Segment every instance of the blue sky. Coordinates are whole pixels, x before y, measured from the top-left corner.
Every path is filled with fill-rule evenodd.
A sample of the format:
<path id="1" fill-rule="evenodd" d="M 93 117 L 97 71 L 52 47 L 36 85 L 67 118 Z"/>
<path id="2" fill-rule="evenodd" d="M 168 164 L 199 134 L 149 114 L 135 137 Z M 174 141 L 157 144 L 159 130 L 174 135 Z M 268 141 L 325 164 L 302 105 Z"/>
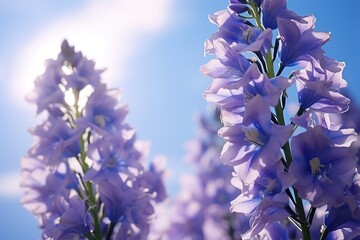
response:
<path id="1" fill-rule="evenodd" d="M 62 39 L 66 38 L 86 55 L 96 60 L 99 67 L 108 67 L 103 79 L 109 82 L 109 86 L 122 89 L 121 103 L 129 105 L 130 111 L 127 121 L 137 130 L 139 139 L 151 141 L 151 156 L 164 155 L 168 158 L 168 165 L 172 174 L 168 184 L 174 194 L 177 189 L 177 178 L 181 172 L 192 171 L 183 162 L 185 141 L 194 138 L 196 133 L 194 115 L 199 112 L 206 112 L 207 104 L 201 95 L 211 81 L 200 74 L 199 67 L 207 61 L 203 54 L 203 41 L 217 29 L 208 22 L 208 14 L 226 8 L 227 0 L 157 0 L 147 1 L 135 0 L 73 1 L 69 0 L 57 1 L 38 0 L 32 1 L 15 0 L 6 2 L 2 0 L 0 4 L 0 100 L 1 118 L 0 133 L 3 138 L 0 142 L 0 230 L 2 239 L 38 239 L 40 235 L 35 218 L 19 204 L 20 194 L 18 189 L 19 173 L 19 158 L 24 157 L 33 140 L 26 130 L 41 121 L 34 116 L 35 109 L 24 101 L 24 95 L 31 90 L 33 79 L 41 72 L 43 60 L 50 57 L 55 57 Z M 360 67 L 360 61 L 356 59 L 360 53 L 360 14 L 360 0 L 343 0 L 341 5 L 335 0 L 302 1 L 289 0 L 289 8 L 302 15 L 314 14 L 317 19 L 316 27 L 317 31 L 331 31 L 332 39 L 324 46 L 328 56 L 346 62 L 344 77 L 348 82 L 350 91 L 355 97 L 360 86 L 357 71 Z"/>

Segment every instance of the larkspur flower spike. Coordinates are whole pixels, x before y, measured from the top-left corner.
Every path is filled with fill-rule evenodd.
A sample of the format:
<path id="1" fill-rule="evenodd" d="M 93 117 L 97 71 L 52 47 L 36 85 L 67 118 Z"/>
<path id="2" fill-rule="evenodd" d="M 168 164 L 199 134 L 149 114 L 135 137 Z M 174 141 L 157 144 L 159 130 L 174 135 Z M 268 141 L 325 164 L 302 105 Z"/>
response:
<path id="1" fill-rule="evenodd" d="M 45 72 L 35 80 L 35 88 L 26 98 L 37 105 L 37 113 L 46 112 L 46 120 L 29 131 L 36 137 L 36 141 L 29 151 L 29 156 L 21 160 L 22 174 L 21 186 L 24 192 L 22 204 L 35 215 L 38 220 L 43 239 L 91 239 L 96 240 L 109 239 L 145 239 L 149 232 L 150 220 L 154 214 L 154 204 L 165 199 L 166 195 L 162 179 L 163 169 L 157 167 L 155 161 L 149 171 L 144 164 L 144 154 L 139 146 L 140 142 L 136 140 L 135 131 L 124 120 L 128 111 L 127 107 L 118 105 L 118 90 L 109 88 L 101 79 L 102 70 L 95 69 L 95 62 L 86 58 L 65 40 L 61 46 L 61 51 L 56 59 L 47 59 Z"/>
<path id="2" fill-rule="evenodd" d="M 358 136 L 352 128 L 343 128 L 339 120 L 342 114 L 348 110 L 350 100 L 340 92 L 348 85 L 341 75 L 345 64 L 326 56 L 322 46 L 331 39 L 329 33 L 315 31 L 315 16 L 300 16 L 288 9 L 286 0 L 231 0 L 228 8 L 210 16 L 210 21 L 218 26 L 218 31 L 205 41 L 205 52 L 216 56 L 211 61 L 200 68 L 203 73 L 213 79 L 211 86 L 203 93 L 205 98 L 216 105 L 221 111 L 221 119 L 224 126 L 219 130 L 219 134 L 225 141 L 220 157 L 224 163 L 233 167 L 233 185 L 242 192 L 231 203 L 231 210 L 245 215 L 250 219 L 247 231 L 242 237 L 256 239 L 263 236 L 262 229 L 267 228 L 277 237 L 281 235 L 283 239 L 295 238 L 310 239 L 326 239 L 337 236 L 352 239 L 360 236 L 360 218 L 357 210 L 360 206 L 358 173 L 356 140 Z M 297 87 L 298 111 L 293 117 L 285 120 L 288 98 L 288 89 Z M 342 217 L 340 211 L 346 212 L 348 217 Z"/>
<path id="3" fill-rule="evenodd" d="M 153 230 L 154 234 L 152 239 L 172 240 L 191 239 L 201 239 L 216 240 L 220 239 L 229 240 L 234 239 L 247 230 L 249 222 L 249 218 L 243 214 L 237 214 L 229 212 L 230 202 L 236 196 L 237 190 L 231 186 L 230 182 L 231 176 L 231 167 L 222 164 L 219 157 L 222 140 L 217 135 L 217 129 L 220 125 L 218 119 L 219 111 L 213 109 L 210 116 L 206 115 L 201 115 L 198 120 L 198 127 L 199 131 L 198 138 L 186 143 L 187 154 L 185 158 L 196 171 L 195 175 L 185 174 L 181 176 L 181 189 L 174 199 L 161 206 L 168 214 L 168 219 L 165 212 L 163 216 L 159 216 L 160 220 L 157 226 Z M 169 225 L 164 229 L 164 221 Z"/>

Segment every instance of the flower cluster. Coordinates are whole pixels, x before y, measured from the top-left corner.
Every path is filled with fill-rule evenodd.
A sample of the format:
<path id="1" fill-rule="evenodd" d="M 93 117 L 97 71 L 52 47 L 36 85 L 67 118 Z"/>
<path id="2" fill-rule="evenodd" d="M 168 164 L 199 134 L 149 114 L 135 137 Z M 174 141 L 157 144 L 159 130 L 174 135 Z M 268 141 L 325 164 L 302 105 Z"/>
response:
<path id="1" fill-rule="evenodd" d="M 163 239 L 234 239 L 235 236 L 245 232 L 248 226 L 247 218 L 242 215 L 236 215 L 229 212 L 230 202 L 237 194 L 237 189 L 230 185 L 231 173 L 231 167 L 223 165 L 219 159 L 219 153 L 221 149 L 221 140 L 217 135 L 217 130 L 219 123 L 217 119 L 203 116 L 199 116 L 199 131 L 198 138 L 190 141 L 186 143 L 187 154 L 184 159 L 194 166 L 196 171 L 195 174 L 182 176 L 182 188 L 175 199 L 165 207 L 172 209 L 172 214 L 169 226 L 160 234 Z M 218 117 L 218 110 L 212 115 Z"/>
<path id="2" fill-rule="evenodd" d="M 134 129 L 123 121 L 128 111 L 127 107 L 118 105 L 118 89 L 108 89 L 101 79 L 102 70 L 96 70 L 94 61 L 88 59 L 80 52 L 75 51 L 65 39 L 61 46 L 61 50 L 56 59 L 50 59 L 45 62 L 46 68 L 45 72 L 35 80 L 35 88 L 26 98 L 37 106 L 37 114 L 41 114 L 45 119 L 42 123 L 30 130 L 36 141 L 29 151 L 28 156 L 21 161 L 22 175 L 21 185 L 24 191 L 22 204 L 33 213 L 39 221 L 43 239 L 145 239 L 149 231 L 149 223 L 154 213 L 154 203 L 164 200 L 166 196 L 162 179 L 163 168 L 155 162 L 146 170 L 145 165 L 144 145 L 137 141 Z"/>
<path id="3" fill-rule="evenodd" d="M 323 239 L 342 235 L 350 239 L 360 234 L 360 217 L 359 213 L 360 201 L 359 190 L 360 186 L 356 150 L 348 147 L 358 138 L 353 128 L 344 129 L 338 120 L 340 115 L 348 110 L 350 100 L 340 92 L 347 84 L 342 75 L 345 64 L 327 57 L 322 47 L 331 38 L 329 33 L 315 31 L 315 18 L 311 16 L 300 16 L 288 9 L 286 0 L 230 0 L 229 7 L 210 16 L 210 21 L 219 28 L 205 43 L 205 52 L 217 56 L 201 67 L 202 73 L 214 79 L 204 94 L 205 98 L 221 109 L 221 119 L 224 126 L 219 130 L 219 134 L 225 141 L 221 154 L 222 162 L 233 167 L 232 184 L 242 192 L 231 203 L 232 211 L 244 214 L 251 219 L 245 237 L 254 237 L 262 230 L 287 220 L 293 223 L 301 232 L 303 239 Z M 284 116 L 288 111 L 288 88 L 296 87 L 298 109 L 288 121 Z M 315 229 L 314 216 L 318 216 L 321 208 L 326 208 L 322 215 L 324 225 Z"/>
<path id="4" fill-rule="evenodd" d="M 185 174 L 181 176 L 181 190 L 176 196 L 160 206 L 171 210 L 170 216 L 160 216 L 158 225 L 163 225 L 166 220 L 167 226 L 154 227 L 154 232 L 164 240 L 171 239 L 179 240 L 184 239 L 228 239 L 230 240 L 242 233 L 244 233 L 248 227 L 248 220 L 245 216 L 232 213 L 229 210 L 231 199 L 236 198 L 237 190 L 230 184 L 231 174 L 231 167 L 223 165 L 219 159 L 219 155 L 222 141 L 217 135 L 217 129 L 220 123 L 214 117 L 218 117 L 218 111 L 210 118 L 203 115 L 199 116 L 198 127 L 199 131 L 197 139 L 186 142 L 187 155 L 185 156 L 185 160 L 196 168 L 195 174 Z"/>
<path id="5" fill-rule="evenodd" d="M 215 110 L 211 117 L 204 115 L 200 115 L 198 119 L 198 135 L 197 139 L 186 142 L 187 154 L 184 159 L 195 167 L 195 174 L 185 174 L 181 176 L 181 191 L 173 198 L 169 198 L 167 202 L 157 205 L 161 214 L 151 229 L 152 239 L 159 239 L 166 240 L 173 239 L 177 240 L 188 239 L 200 239 L 215 240 L 222 239 L 226 240 L 240 239 L 240 235 L 245 233 L 249 228 L 249 223 L 250 217 L 243 214 L 235 213 L 229 211 L 230 201 L 238 195 L 238 190 L 230 184 L 232 169 L 230 166 L 224 165 L 220 160 L 220 152 L 223 142 L 217 135 L 217 130 L 220 126 L 219 119 L 219 111 Z M 259 239 L 277 239 L 285 230 L 281 223 L 274 223 L 261 230 L 255 237 Z M 295 234 L 298 233 L 293 229 Z"/>

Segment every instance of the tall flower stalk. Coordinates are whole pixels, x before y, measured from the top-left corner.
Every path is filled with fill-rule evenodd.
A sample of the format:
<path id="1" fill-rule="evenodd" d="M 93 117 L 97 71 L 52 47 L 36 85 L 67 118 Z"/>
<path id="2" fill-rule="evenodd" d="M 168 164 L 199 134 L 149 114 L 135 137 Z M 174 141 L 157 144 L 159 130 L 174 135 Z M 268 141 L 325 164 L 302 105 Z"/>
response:
<path id="1" fill-rule="evenodd" d="M 26 98 L 37 106 L 37 114 L 41 114 L 46 120 L 29 131 L 36 139 L 35 143 L 30 149 L 27 157 L 21 160 L 22 176 L 21 186 L 24 192 L 22 204 L 35 215 L 39 222 L 43 239 L 145 239 L 148 234 L 150 221 L 154 214 L 153 205 L 166 197 L 162 177 L 163 168 L 155 161 L 148 170 L 145 166 L 144 144 L 137 142 L 135 132 L 124 120 L 128 111 L 127 106 L 119 106 L 118 101 L 119 91 L 115 89 L 108 89 L 106 84 L 101 81 L 102 70 L 95 69 L 95 62 L 84 57 L 82 53 L 75 51 L 65 39 L 61 46 L 61 51 L 56 58 L 45 61 L 46 71 L 35 80 L 35 88 Z"/>
<path id="2" fill-rule="evenodd" d="M 345 64 L 326 56 L 322 46 L 331 38 L 329 33 L 315 31 L 315 16 L 300 16 L 288 9 L 286 0 L 230 0 L 229 7 L 210 16 L 210 21 L 218 26 L 218 31 L 205 41 L 205 52 L 217 56 L 200 68 L 202 72 L 213 79 L 211 85 L 204 93 L 205 99 L 216 104 L 221 110 L 221 119 L 224 126 L 219 130 L 219 134 L 225 141 L 221 154 L 222 163 L 232 166 L 234 170 L 232 184 L 242 192 L 231 204 L 232 211 L 244 214 L 250 218 L 248 231 L 242 236 L 248 238 L 255 237 L 265 227 L 288 220 L 300 231 L 303 239 L 326 239 L 339 231 L 351 240 L 360 233 L 360 217 L 357 210 L 360 203 L 358 191 L 359 187 L 356 150 L 348 147 L 358 138 L 353 128 L 345 129 L 338 123 L 339 115 L 348 110 L 349 100 L 340 91 L 348 85 L 341 75 Z M 296 113 L 289 119 L 285 118 L 288 99 L 287 90 L 296 85 L 298 100 Z M 315 217 L 324 219 L 324 225 L 314 223 Z M 342 209 L 349 215 L 345 218 L 340 213 Z M 326 208 L 326 211 L 316 210 Z"/>
<path id="3" fill-rule="evenodd" d="M 217 129 L 219 126 L 218 115 L 219 111 L 212 111 L 210 116 L 204 115 L 199 116 L 197 128 L 198 134 L 196 139 L 186 142 L 186 154 L 185 159 L 191 166 L 195 172 L 194 174 L 186 173 L 181 176 L 181 190 L 167 202 L 158 206 L 171 212 L 168 215 L 160 216 L 153 229 L 154 235 L 154 239 L 168 240 L 195 239 L 206 239 L 211 240 L 222 239 L 233 240 L 247 229 L 248 219 L 242 215 L 234 214 L 229 211 L 230 201 L 237 195 L 237 189 L 230 185 L 231 173 L 231 167 L 223 165 L 219 159 L 219 151 L 221 147 L 222 140 L 217 136 Z"/>

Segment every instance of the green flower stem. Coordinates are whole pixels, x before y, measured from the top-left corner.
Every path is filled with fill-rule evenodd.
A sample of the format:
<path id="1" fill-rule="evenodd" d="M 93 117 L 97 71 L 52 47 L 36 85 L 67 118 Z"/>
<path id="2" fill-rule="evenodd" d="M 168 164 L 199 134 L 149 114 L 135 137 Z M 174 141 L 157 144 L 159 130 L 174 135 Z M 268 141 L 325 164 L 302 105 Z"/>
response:
<path id="1" fill-rule="evenodd" d="M 92 215 L 94 223 L 94 231 L 93 233 L 94 237 L 93 239 L 97 240 L 101 240 L 103 239 L 102 234 L 100 223 L 99 214 L 98 216 L 99 209 L 96 197 L 93 191 L 93 186 L 91 182 L 90 181 L 86 181 L 85 183 L 84 181 L 84 186 L 88 203 L 89 203 L 89 207 L 88 208 Z M 87 154 L 86 153 L 86 149 L 84 137 L 85 139 L 85 132 L 81 135 L 80 140 L 80 145 L 81 149 L 79 162 L 82 168 L 84 175 L 89 169 L 89 167 L 86 161 Z M 74 106 L 75 110 L 75 118 L 77 118 L 81 117 L 81 112 L 79 109 L 78 100 L 79 102 L 79 91 L 75 90 L 73 90 L 73 92 L 75 100 Z M 82 197 L 81 195 L 78 197 Z"/>
<path id="2" fill-rule="evenodd" d="M 329 233 L 329 229 L 328 228 L 324 228 L 326 229 L 322 232 L 320 239 L 321 240 L 326 240 L 326 238 Z"/>
<path id="3" fill-rule="evenodd" d="M 301 222 L 301 225 L 303 240 L 311 240 L 311 238 L 309 226 L 306 216 L 302 199 L 298 196 L 297 190 L 294 186 L 293 189 L 294 195 L 295 197 L 296 205 L 295 205 L 297 213 Z M 285 167 L 289 167 L 292 161 L 292 156 L 289 142 L 288 140 L 282 148 L 284 152 L 287 166 Z M 275 108 L 275 110 L 276 114 L 279 125 L 285 125 L 285 123 L 283 111 L 280 100 Z M 268 75 L 269 79 L 270 78 L 274 77 L 274 73 L 273 62 L 271 56 L 272 54 L 270 49 L 268 53 L 266 56 L 266 63 L 269 70 Z"/>
<path id="4" fill-rule="evenodd" d="M 227 233 L 229 237 L 230 240 L 235 240 L 236 238 L 235 230 L 234 225 L 233 215 L 231 214 L 226 214 L 224 217 L 224 219 L 228 222 L 228 226 Z"/>
<path id="5" fill-rule="evenodd" d="M 266 65 L 268 72 L 267 70 L 267 74 L 269 78 L 273 78 L 275 76 L 274 73 L 274 68 L 272 58 L 272 51 L 273 50 L 269 49 L 265 57 Z"/>
<path id="6" fill-rule="evenodd" d="M 86 157 L 85 146 L 85 142 L 83 138 L 84 138 L 84 133 L 83 133 L 80 138 L 81 153 L 80 154 L 80 163 L 84 172 L 84 173 L 88 171 L 89 167 L 87 163 L 86 162 Z"/>
<path id="7" fill-rule="evenodd" d="M 309 230 L 310 225 L 308 223 L 306 216 L 302 199 L 298 195 L 297 190 L 294 186 L 293 189 L 296 203 L 295 207 L 300 221 L 303 239 L 304 240 L 311 240 L 310 229 Z M 272 51 L 270 48 L 265 57 L 268 78 L 272 78 L 275 77 L 273 57 Z M 258 27 L 264 31 L 264 28 L 261 22 L 259 11 L 256 5 L 252 1 L 248 1 L 252 9 L 252 15 L 256 22 Z M 280 100 L 275 108 L 275 112 L 277 116 L 277 120 L 279 125 L 285 125 L 285 121 L 283 111 Z M 287 165 L 289 165 L 285 167 L 289 167 L 292 161 L 292 156 L 290 148 L 289 141 L 282 147 L 284 152 Z M 279 70 L 278 74 L 282 73 L 283 67 Z"/>
<path id="8" fill-rule="evenodd" d="M 308 219 L 310 226 L 312 223 L 313 219 L 315 215 L 316 209 L 315 207 L 311 207 L 310 211 L 309 211 L 307 219 Z"/>
<path id="9" fill-rule="evenodd" d="M 90 233 L 86 233 L 85 236 L 86 236 L 88 240 L 96 240 L 94 236 L 89 232 Z"/>
<path id="10" fill-rule="evenodd" d="M 88 198 L 87 200 L 88 200 L 90 204 L 89 209 L 93 217 L 94 223 L 94 231 L 95 239 L 98 240 L 102 240 L 102 234 L 98 213 L 98 209 L 96 197 L 93 191 L 93 186 L 91 182 L 87 180 L 84 184 L 86 194 Z M 85 174 L 88 171 L 89 167 L 86 161 L 85 143 L 83 134 L 80 139 L 81 150 L 80 163 Z"/>
<path id="11" fill-rule="evenodd" d="M 299 218 L 301 222 L 301 226 L 303 238 L 303 240 L 311 240 L 311 238 L 309 226 L 306 216 L 302 199 L 298 196 L 297 189 L 293 186 L 293 190 L 295 198 L 296 204 L 295 203 L 296 210 L 299 216 Z M 292 162 L 292 156 L 289 142 L 288 140 L 282 148 L 284 152 L 287 166 L 285 167 L 289 167 Z M 281 125 L 285 125 L 284 117 L 283 112 L 283 108 L 281 107 L 280 100 L 279 102 L 275 108 L 275 111 L 278 118 L 278 123 Z"/>
<path id="12" fill-rule="evenodd" d="M 106 238 L 106 240 L 110 240 L 113 232 L 115 228 L 116 224 L 116 222 L 111 222 L 111 224 L 110 224 Z"/>
<path id="13" fill-rule="evenodd" d="M 304 240 L 311 240 L 310 227 L 306 218 L 306 213 L 305 215 L 304 207 L 302 199 L 298 196 L 297 191 L 298 190 L 294 187 L 293 186 L 294 193 L 296 200 L 297 204 L 296 205 L 296 209 L 299 215 L 299 218 L 301 221 L 302 235 Z"/>
<path id="14" fill-rule="evenodd" d="M 259 11 L 257 7 L 253 2 L 252 0 L 247 0 L 252 9 L 250 13 L 255 20 L 258 27 L 263 31 L 265 30 L 261 22 Z"/>
<path id="15" fill-rule="evenodd" d="M 297 213 L 301 222 L 301 225 L 303 240 L 311 240 L 311 238 L 309 226 L 306 216 L 302 199 L 298 196 L 297 190 L 294 186 L 293 189 L 294 195 L 295 197 L 296 205 L 295 205 Z M 288 140 L 282 148 L 284 152 L 287 165 L 286 167 L 289 167 L 292 162 L 292 156 L 289 142 Z M 275 106 L 275 110 L 277 117 L 278 123 L 281 125 L 285 125 L 285 122 L 284 118 L 283 109 L 279 99 L 279 101 L 276 107 Z M 269 70 L 269 66 L 273 66 L 273 62 L 271 58 L 266 57 L 266 62 Z M 273 71 L 268 73 L 268 77 L 270 78 L 274 77 L 274 73 Z M 269 51 L 267 55 L 267 56 L 271 56 L 271 51 Z"/>

